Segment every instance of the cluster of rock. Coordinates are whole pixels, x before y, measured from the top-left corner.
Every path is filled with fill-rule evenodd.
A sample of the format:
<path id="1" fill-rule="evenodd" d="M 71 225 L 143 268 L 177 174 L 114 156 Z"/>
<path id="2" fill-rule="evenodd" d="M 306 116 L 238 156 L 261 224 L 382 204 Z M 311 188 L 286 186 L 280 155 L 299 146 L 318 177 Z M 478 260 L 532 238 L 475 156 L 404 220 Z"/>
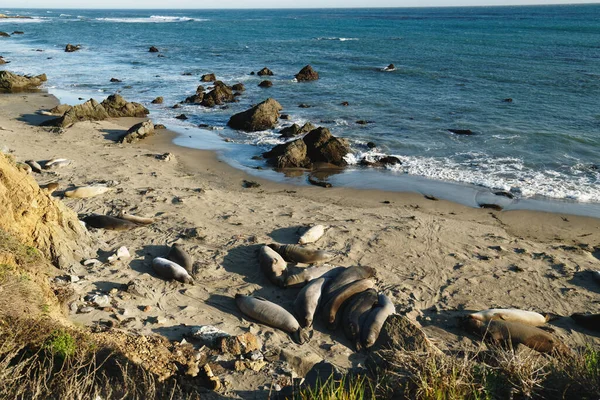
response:
<path id="1" fill-rule="evenodd" d="M 36 88 L 40 86 L 40 85 L 47 80 L 46 74 L 42 74 L 37 76 L 29 76 L 19 75 L 12 73 L 8 71 L 0 71 L 0 91 L 11 92 Z"/>
<path id="2" fill-rule="evenodd" d="M 67 44 L 65 48 L 65 52 L 73 52 L 77 51 L 81 49 L 81 45 L 77 45 Z"/>
<path id="3" fill-rule="evenodd" d="M 312 123 L 308 122 L 301 127 L 297 124 L 294 123 L 293 125 L 284 128 L 279 131 L 281 138 L 289 138 L 297 136 L 308 133 L 316 128 Z"/>
<path id="4" fill-rule="evenodd" d="M 203 82 L 213 82 L 213 88 L 209 92 L 205 93 L 205 88 L 202 86 L 198 86 L 194 95 L 187 97 L 184 101 L 184 103 L 191 104 L 198 104 L 209 108 L 236 101 L 236 93 L 233 91 L 243 91 L 244 89 L 242 84 L 237 84 L 231 87 L 220 81 L 214 79 L 214 74 L 211 74 L 212 76 L 205 79 L 213 79 L 210 81 L 204 79 L 206 75 L 202 79 Z"/>

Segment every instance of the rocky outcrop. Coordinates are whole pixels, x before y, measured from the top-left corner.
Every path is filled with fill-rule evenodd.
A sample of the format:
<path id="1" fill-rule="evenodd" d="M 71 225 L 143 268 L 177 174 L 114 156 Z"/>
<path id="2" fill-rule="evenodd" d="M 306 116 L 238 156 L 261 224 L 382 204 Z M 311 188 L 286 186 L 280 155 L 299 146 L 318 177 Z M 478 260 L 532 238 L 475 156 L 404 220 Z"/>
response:
<path id="1" fill-rule="evenodd" d="M 145 121 L 140 123 L 139 123 L 132 126 L 119 140 L 120 143 L 133 143 L 150 136 L 154 135 L 155 131 L 155 127 L 152 121 Z"/>
<path id="2" fill-rule="evenodd" d="M 157 97 L 153 100 L 150 102 L 153 104 L 163 104 L 164 98 L 162 96 L 158 96 L 160 97 Z"/>
<path id="3" fill-rule="evenodd" d="M 272 71 L 266 67 L 264 67 L 264 68 L 259 71 L 258 71 L 257 75 L 260 76 L 272 76 L 274 75 Z"/>
<path id="4" fill-rule="evenodd" d="M 154 53 L 158 53 L 159 51 L 159 49 L 154 46 L 152 46 L 149 48 L 149 52 Z"/>
<path id="5" fill-rule="evenodd" d="M 101 103 L 91 99 L 82 104 L 74 106 L 68 106 L 68 108 L 61 117 L 44 122 L 42 125 L 47 126 L 53 126 L 65 128 L 73 125 L 74 123 L 82 121 L 94 121 L 103 120 L 108 118 L 131 117 L 143 118 L 150 112 L 139 103 L 131 102 L 127 102 L 121 95 L 115 94 L 110 96 Z"/>
<path id="6" fill-rule="evenodd" d="M 206 107 L 213 107 L 217 105 L 221 105 L 225 103 L 235 101 L 235 97 L 233 92 L 230 87 L 229 87 L 220 81 L 214 81 L 214 88 L 209 92 L 205 94 L 201 104 Z"/>
<path id="7" fill-rule="evenodd" d="M 10 37 L 10 34 L 9 34 L 5 32 L 0 31 L 0 37 Z"/>
<path id="8" fill-rule="evenodd" d="M 209 73 L 211 74 L 205 74 L 201 76 L 201 81 L 204 82 L 212 82 L 216 81 L 216 77 L 214 73 Z"/>
<path id="9" fill-rule="evenodd" d="M 457 135 L 471 135 L 474 133 L 469 129 L 448 129 L 448 131 Z"/>
<path id="10" fill-rule="evenodd" d="M 59 104 L 59 105 L 53 108 L 49 111 L 51 114 L 58 115 L 62 115 L 66 112 L 70 110 L 73 106 L 66 104 Z"/>
<path id="11" fill-rule="evenodd" d="M 36 88 L 48 79 L 45 74 L 39 75 L 34 77 L 18 75 L 7 71 L 0 71 L 0 91 L 11 92 L 29 89 Z"/>
<path id="12" fill-rule="evenodd" d="M 270 98 L 266 100 L 246 111 L 233 115 L 228 122 L 228 124 L 231 128 L 250 132 L 271 129 L 276 125 L 282 107 L 275 99 Z"/>
<path id="13" fill-rule="evenodd" d="M 377 157 L 374 159 L 363 158 L 360 163 L 361 165 L 365 166 L 378 167 L 382 167 L 396 165 L 400 165 L 402 164 L 400 159 L 396 157 L 392 156 L 383 156 L 381 157 Z"/>
<path id="14" fill-rule="evenodd" d="M 3 58 L 5 57 L 0 56 L 0 65 L 5 64 L 10 62 L 8 61 L 7 61 Z"/>
<path id="15" fill-rule="evenodd" d="M 281 134 L 280 137 L 284 138 L 288 138 L 300 135 L 301 134 L 307 133 L 315 129 L 315 127 L 312 123 L 308 122 L 301 127 L 297 124 L 294 124 L 288 127 L 282 129 L 279 133 Z"/>
<path id="16" fill-rule="evenodd" d="M 112 83 L 119 83 L 123 81 L 117 78 L 111 78 L 110 81 Z"/>
<path id="17" fill-rule="evenodd" d="M 184 103 L 189 104 L 201 104 L 204 98 L 204 93 L 200 92 L 188 97 L 184 100 Z"/>
<path id="18" fill-rule="evenodd" d="M 28 174 L 16 168 L 14 162 L 10 157 L 0 153 L 0 219 L 0 229 L 8 233 L 22 242 L 39 250 L 56 266 L 60 268 L 69 266 L 73 263 L 79 263 L 81 259 L 90 256 L 91 238 L 78 220 L 76 213 L 54 198 L 47 191 L 40 189 L 34 178 Z"/>
<path id="19" fill-rule="evenodd" d="M 309 81 L 318 80 L 319 76 L 317 72 L 313 70 L 313 69 L 310 65 L 306 65 L 305 67 L 301 69 L 299 73 L 295 75 L 297 81 Z"/>
<path id="20" fill-rule="evenodd" d="M 334 137 L 327 128 L 316 128 L 310 132 L 301 139 L 275 146 L 272 150 L 263 154 L 270 164 L 278 168 L 311 168 L 314 163 L 326 163 L 338 166 L 346 166 L 347 162 L 344 160 L 344 156 L 350 152 L 349 144 L 343 139 Z"/>
<path id="21" fill-rule="evenodd" d="M 230 88 L 234 91 L 241 92 L 245 91 L 245 87 L 242 83 L 239 83 L 235 84 Z"/>
<path id="22" fill-rule="evenodd" d="M 67 44 L 65 48 L 65 52 L 73 52 L 77 51 L 81 49 L 81 45 L 77 45 Z"/>

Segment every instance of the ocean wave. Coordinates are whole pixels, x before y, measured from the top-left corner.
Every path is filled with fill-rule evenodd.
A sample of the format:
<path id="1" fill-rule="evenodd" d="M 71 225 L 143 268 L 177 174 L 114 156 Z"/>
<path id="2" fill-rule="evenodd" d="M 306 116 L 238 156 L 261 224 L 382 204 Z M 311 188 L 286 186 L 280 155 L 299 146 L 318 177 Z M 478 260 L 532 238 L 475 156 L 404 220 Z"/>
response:
<path id="1" fill-rule="evenodd" d="M 30 18 L 1 18 L 0 20 L 0 24 L 5 23 L 19 23 L 17 24 L 26 23 L 40 23 L 45 22 L 49 20 L 49 18 L 45 17 L 32 17 Z"/>
<path id="2" fill-rule="evenodd" d="M 340 41 L 357 41 L 360 39 L 358 38 L 354 38 L 336 37 L 317 37 L 316 40 L 321 41 L 321 40 Z"/>
<path id="3" fill-rule="evenodd" d="M 128 23 L 165 23 L 188 22 L 192 21 L 197 22 L 208 21 L 208 19 L 202 19 L 186 17 L 168 16 L 153 15 L 149 17 L 122 18 L 96 18 L 96 20 L 101 21 L 107 22 Z"/>

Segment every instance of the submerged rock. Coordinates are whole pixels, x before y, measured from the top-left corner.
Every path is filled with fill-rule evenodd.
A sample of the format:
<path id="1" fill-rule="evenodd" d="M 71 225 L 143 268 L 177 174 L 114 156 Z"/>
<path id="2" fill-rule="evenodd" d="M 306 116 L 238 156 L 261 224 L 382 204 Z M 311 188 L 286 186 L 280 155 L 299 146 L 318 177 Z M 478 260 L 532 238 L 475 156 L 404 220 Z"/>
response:
<path id="1" fill-rule="evenodd" d="M 228 122 L 228 125 L 234 129 L 242 130 L 251 132 L 256 131 L 271 129 L 276 125 L 282 107 L 275 99 L 270 98 L 266 100 L 246 111 L 233 115 Z"/>
<path id="2" fill-rule="evenodd" d="M 158 53 L 159 51 L 159 49 L 154 46 L 152 46 L 149 48 L 149 52 L 154 53 Z"/>

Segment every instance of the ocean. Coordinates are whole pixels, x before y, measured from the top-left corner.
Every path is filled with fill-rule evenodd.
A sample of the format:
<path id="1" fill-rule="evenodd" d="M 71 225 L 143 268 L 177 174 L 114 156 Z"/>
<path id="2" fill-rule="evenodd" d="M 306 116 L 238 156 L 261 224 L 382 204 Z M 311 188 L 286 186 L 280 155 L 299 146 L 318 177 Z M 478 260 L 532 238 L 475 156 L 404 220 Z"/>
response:
<path id="1" fill-rule="evenodd" d="M 342 173 L 331 174 L 327 179 L 335 186 L 417 192 L 474 206 L 492 201 L 508 209 L 524 208 L 600 216 L 600 5 L 571 5 L 567 6 L 284 10 L 114 10 L 0 9 L 0 13 L 33 17 L 19 20 L 0 20 L 0 31 L 25 33 L 0 39 L 0 54 L 11 62 L 0 67 L 18 73 L 49 75 L 46 88 L 63 102 L 74 104 L 92 98 L 100 100 L 115 92 L 149 107 L 152 120 L 180 133 L 177 144 L 218 151 L 223 160 L 254 175 L 306 185 L 306 176 L 288 176 L 270 169 L 255 157 L 281 141 L 277 130 L 292 123 L 313 122 L 350 141 L 353 153 L 347 157 L 351 165 Z M 241 133 L 225 127 L 230 116 L 270 97 L 277 99 L 292 118 L 272 131 Z M 170 108 L 194 93 L 205 73 L 213 73 L 226 84 L 243 83 L 247 88 L 237 103 L 211 109 L 195 105 Z M 403 163 L 383 170 L 359 166 L 359 160 L 383 154 L 397 156 Z M 321 75 L 318 81 L 298 84 L 293 77 L 307 63 Z M 274 71 L 272 88 L 257 87 L 263 78 L 249 73 L 265 67 Z M 63 52 L 67 43 L 82 45 L 82 50 L 72 53 Z M 473 135 L 456 135 L 448 129 L 470 129 Z M 162 106 L 149 103 L 157 96 L 165 97 Z M 511 193 L 515 198 L 493 195 L 498 190 Z M 183 112 L 190 119 L 183 121 L 173 118 Z M 155 45 L 163 57 L 147 51 Z M 382 71 L 389 64 L 395 64 L 395 71 Z M 198 128 L 201 123 L 213 129 Z M 112 77 L 122 82 L 110 83 Z M 366 143 L 375 142 L 373 150 Z"/>

